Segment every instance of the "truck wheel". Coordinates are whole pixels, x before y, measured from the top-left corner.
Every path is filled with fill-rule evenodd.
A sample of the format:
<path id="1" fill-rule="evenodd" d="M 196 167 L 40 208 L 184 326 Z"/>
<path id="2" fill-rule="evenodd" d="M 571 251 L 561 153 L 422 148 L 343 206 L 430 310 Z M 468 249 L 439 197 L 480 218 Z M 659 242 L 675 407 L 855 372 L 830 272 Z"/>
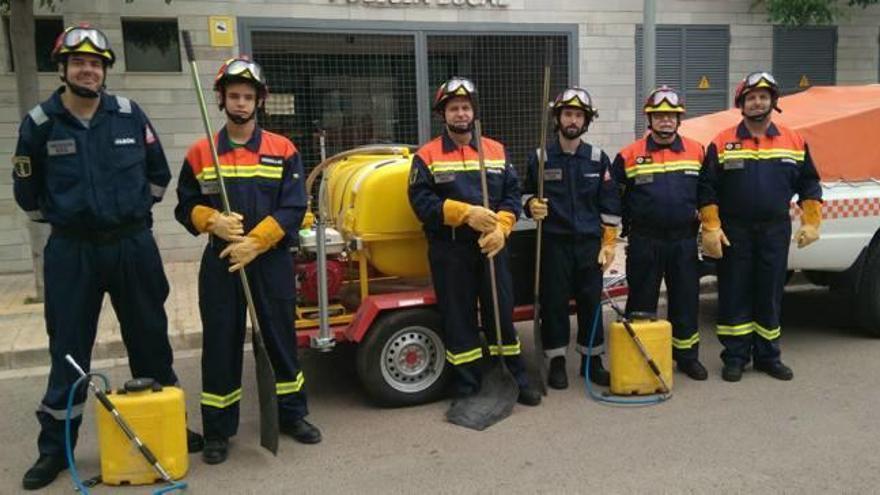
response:
<path id="1" fill-rule="evenodd" d="M 446 364 L 441 317 L 434 309 L 417 308 L 390 312 L 381 316 L 372 326 L 365 338 L 358 347 L 356 364 L 359 377 L 369 396 L 382 406 L 405 406 L 421 404 L 439 399 L 444 392 L 450 369 Z"/>
<path id="2" fill-rule="evenodd" d="M 870 249 L 860 277 L 860 283 L 858 289 L 857 298 L 859 321 L 862 327 L 874 336 L 880 337 L 880 244 L 875 244 Z"/>

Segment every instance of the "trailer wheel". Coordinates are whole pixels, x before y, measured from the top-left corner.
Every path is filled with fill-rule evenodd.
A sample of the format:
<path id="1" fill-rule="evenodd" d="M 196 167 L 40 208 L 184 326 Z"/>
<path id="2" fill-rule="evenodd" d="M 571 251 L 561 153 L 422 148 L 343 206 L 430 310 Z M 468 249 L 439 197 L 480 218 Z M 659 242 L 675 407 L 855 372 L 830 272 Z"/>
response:
<path id="1" fill-rule="evenodd" d="M 374 324 L 358 347 L 357 356 L 357 369 L 359 377 L 369 396 L 379 404 L 385 406 L 405 406 L 421 404 L 439 399 L 444 392 L 449 373 L 446 363 L 441 317 L 434 309 L 417 308 L 390 312 L 381 316 Z"/>
<path id="2" fill-rule="evenodd" d="M 870 249 L 860 277 L 860 283 L 858 289 L 857 298 L 859 321 L 863 328 L 871 334 L 880 337 L 880 244 L 875 243 Z"/>

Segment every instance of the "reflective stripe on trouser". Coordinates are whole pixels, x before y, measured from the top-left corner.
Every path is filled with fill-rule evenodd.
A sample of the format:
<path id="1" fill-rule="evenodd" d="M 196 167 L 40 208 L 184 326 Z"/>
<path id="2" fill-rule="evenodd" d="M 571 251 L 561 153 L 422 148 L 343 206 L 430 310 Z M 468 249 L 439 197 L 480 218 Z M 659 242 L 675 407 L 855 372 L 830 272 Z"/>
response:
<path id="1" fill-rule="evenodd" d="M 781 305 L 787 270 L 787 262 L 791 233 L 791 224 L 787 221 L 747 225 L 732 221 L 723 221 L 724 230 L 732 245 L 724 248 L 724 255 L 718 263 L 718 282 L 719 294 L 717 332 L 724 349 L 720 357 L 726 362 L 733 362 L 745 365 L 750 361 L 767 364 L 779 361 L 780 357 L 779 338 Z"/>
<path id="2" fill-rule="evenodd" d="M 626 309 L 627 314 L 642 312 L 656 314 L 660 292 L 661 283 L 665 278 L 667 294 L 667 317 L 673 328 L 673 358 L 678 361 L 698 358 L 699 341 L 698 322 L 699 292 L 699 276 L 696 237 L 680 239 L 659 239 L 632 232 L 627 246 L 626 267 L 628 294 Z"/>
<path id="3" fill-rule="evenodd" d="M 601 240 L 594 237 L 563 235 L 544 233 L 542 243 L 541 280 L 541 298 L 542 338 L 546 358 L 564 356 L 570 340 L 570 326 L 569 305 L 572 298 L 576 301 L 577 329 L 576 350 L 582 354 L 587 354 L 588 342 L 593 325 L 596 309 L 601 310 L 600 303 L 603 277 L 597 259 Z M 592 351 L 592 355 L 601 355 L 604 351 L 604 325 L 600 316 Z"/>
<path id="4" fill-rule="evenodd" d="M 447 361 L 453 365 L 455 393 L 468 394 L 478 390 L 481 382 L 482 352 L 477 318 L 478 308 L 491 354 L 498 354 L 494 321 L 488 263 L 475 241 L 455 241 L 439 239 L 429 239 L 429 259 L 437 302 L 444 328 Z M 495 258 L 502 339 L 502 353 L 509 368 L 521 386 L 525 386 L 528 382 L 524 364 L 520 355 L 520 345 L 513 323 L 513 287 L 509 264 L 508 248 L 504 248 Z"/>
<path id="5" fill-rule="evenodd" d="M 164 304 L 169 288 L 155 240 L 149 230 L 144 230 L 129 237 L 100 246 L 87 242 L 51 235 L 44 250 L 45 312 L 51 362 L 47 390 L 36 413 L 41 426 L 38 445 L 41 454 L 64 456 L 64 419 L 69 389 L 79 376 L 63 356 L 70 353 L 86 372 L 90 370 L 91 352 L 95 339 L 98 319 L 104 295 L 108 293 L 120 324 L 121 335 L 128 353 L 131 376 L 152 378 L 164 385 L 173 385 L 178 382 L 172 367 L 173 357 L 167 334 L 167 320 Z M 87 388 L 81 385 L 74 399 L 74 414 L 72 424 L 72 439 L 75 445 Z"/>
<path id="6" fill-rule="evenodd" d="M 218 258 L 218 250 L 208 246 L 203 254 L 199 278 L 199 302 L 203 331 L 202 379 L 203 389 L 201 403 L 204 437 L 231 437 L 237 433 L 239 418 L 243 348 L 246 331 L 247 308 L 238 273 L 228 273 L 228 261 Z M 280 422 L 285 423 L 304 417 L 308 413 L 305 393 L 302 387 L 304 381 L 297 358 L 293 316 L 295 300 L 276 297 L 280 293 L 270 278 L 272 271 L 294 270 L 289 253 L 276 249 L 264 253 L 247 267 L 254 303 L 267 352 L 275 372 Z"/>

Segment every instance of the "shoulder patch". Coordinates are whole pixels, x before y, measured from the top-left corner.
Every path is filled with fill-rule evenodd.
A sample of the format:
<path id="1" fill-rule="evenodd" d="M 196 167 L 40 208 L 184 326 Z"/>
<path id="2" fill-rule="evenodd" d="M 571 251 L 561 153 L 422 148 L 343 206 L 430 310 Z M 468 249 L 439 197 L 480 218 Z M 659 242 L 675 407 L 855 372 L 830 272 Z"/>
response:
<path id="1" fill-rule="evenodd" d="M 17 155 L 12 158 L 13 167 L 16 177 L 21 178 L 26 178 L 32 176 L 31 159 L 29 156 L 21 155 Z"/>
<path id="2" fill-rule="evenodd" d="M 47 122 L 48 122 L 49 118 L 45 112 L 40 104 L 38 104 L 28 112 L 28 114 L 38 127 L 39 126 Z"/>
<path id="3" fill-rule="evenodd" d="M 127 98 L 122 96 L 116 95 L 115 98 L 116 98 L 120 113 L 132 113 L 131 100 Z"/>

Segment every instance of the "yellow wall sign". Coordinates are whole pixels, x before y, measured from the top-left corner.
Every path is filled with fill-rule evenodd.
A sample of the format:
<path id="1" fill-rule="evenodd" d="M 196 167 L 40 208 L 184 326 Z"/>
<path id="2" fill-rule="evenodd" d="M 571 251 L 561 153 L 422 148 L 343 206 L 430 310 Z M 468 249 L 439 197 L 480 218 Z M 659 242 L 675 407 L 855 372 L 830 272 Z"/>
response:
<path id="1" fill-rule="evenodd" d="M 698 89 L 703 90 L 710 89 L 710 83 L 707 76 L 703 75 L 700 79 L 698 85 Z"/>
<path id="2" fill-rule="evenodd" d="M 209 23 L 210 42 L 212 47 L 234 47 L 234 18 L 231 16 L 209 16 Z"/>
<path id="3" fill-rule="evenodd" d="M 799 88 L 807 88 L 811 86 L 811 84 L 809 80 L 805 74 L 803 75 L 802 75 L 798 84 Z"/>

